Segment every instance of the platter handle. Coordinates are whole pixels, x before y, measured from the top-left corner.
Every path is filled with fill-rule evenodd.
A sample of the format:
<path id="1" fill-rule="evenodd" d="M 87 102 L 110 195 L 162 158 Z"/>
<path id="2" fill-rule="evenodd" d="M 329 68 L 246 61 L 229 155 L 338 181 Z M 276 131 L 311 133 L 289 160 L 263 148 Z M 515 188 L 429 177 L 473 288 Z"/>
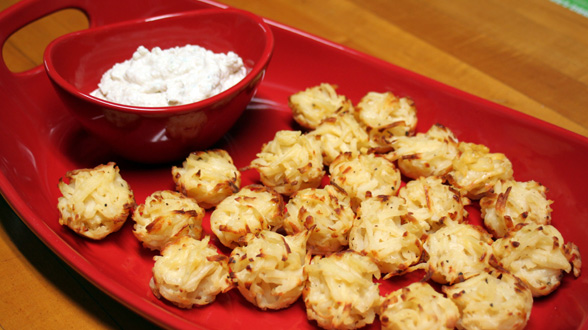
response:
<path id="1" fill-rule="evenodd" d="M 61 10 L 66 9 L 77 9 L 84 13 L 90 21 L 91 5 L 91 1 L 81 0 L 22 0 L 0 12 L 0 46 L 3 48 L 9 37 L 22 28 L 44 17 Z M 44 70 L 42 64 L 30 70 L 22 72 L 12 72 L 5 63 L 4 56 L 0 56 L 0 81 L 4 82 L 20 78 L 24 79 L 31 76 L 35 76 Z"/>
<path id="2" fill-rule="evenodd" d="M 213 7 L 228 7 L 211 0 L 181 0 L 148 4 L 143 0 L 22 0 L 0 12 L 0 48 L 4 46 L 9 37 L 20 29 L 37 20 L 63 9 L 78 9 L 88 18 L 90 28 L 142 17 L 148 17 L 188 10 L 201 9 Z M 33 77 L 45 75 L 43 66 L 40 65 L 28 71 L 15 73 L 10 71 L 6 65 L 4 57 L 0 55 L 0 87 L 10 82 L 16 82 Z"/>

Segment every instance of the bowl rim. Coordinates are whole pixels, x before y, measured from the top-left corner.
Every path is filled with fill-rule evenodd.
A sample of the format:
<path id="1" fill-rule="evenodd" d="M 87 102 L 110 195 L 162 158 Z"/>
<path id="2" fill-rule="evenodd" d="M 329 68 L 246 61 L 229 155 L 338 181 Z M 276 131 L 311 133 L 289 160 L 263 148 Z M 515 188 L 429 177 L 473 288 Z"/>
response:
<path id="1" fill-rule="evenodd" d="M 98 106 L 112 110 L 128 113 L 153 115 L 164 114 L 177 114 L 202 110 L 238 93 L 260 74 L 268 64 L 273 54 L 274 42 L 274 37 L 270 27 L 263 18 L 247 11 L 228 7 L 229 8 L 220 8 L 202 9 L 180 12 L 124 21 L 112 24 L 92 27 L 60 36 L 49 43 L 44 52 L 43 62 L 46 73 L 53 82 L 73 96 Z M 58 73 L 51 59 L 51 55 L 55 47 L 63 41 L 82 35 L 108 30 L 114 30 L 124 27 L 142 24 L 154 21 L 182 19 L 188 16 L 215 15 L 236 14 L 252 21 L 262 28 L 265 42 L 261 57 L 240 81 L 226 90 L 205 99 L 196 102 L 172 106 L 163 106 L 151 107 L 127 105 L 101 99 L 79 89 L 71 84 Z"/>

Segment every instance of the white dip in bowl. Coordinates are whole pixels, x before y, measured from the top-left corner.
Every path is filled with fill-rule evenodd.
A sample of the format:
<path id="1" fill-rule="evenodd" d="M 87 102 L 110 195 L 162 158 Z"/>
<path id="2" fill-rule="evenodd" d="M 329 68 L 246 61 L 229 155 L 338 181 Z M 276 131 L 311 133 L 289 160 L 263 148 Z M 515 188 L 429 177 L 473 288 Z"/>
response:
<path id="1" fill-rule="evenodd" d="M 116 64 L 103 75 L 97 89 L 92 92 L 93 96 L 113 102 L 128 105 L 150 107 L 173 106 L 197 102 L 217 94 L 231 87 L 240 81 L 248 73 L 241 58 L 233 52 L 223 53 L 215 53 L 202 47 L 194 45 L 188 45 L 181 47 L 176 47 L 163 50 L 156 46 L 150 51 L 141 45 L 135 52 L 131 59 Z"/>

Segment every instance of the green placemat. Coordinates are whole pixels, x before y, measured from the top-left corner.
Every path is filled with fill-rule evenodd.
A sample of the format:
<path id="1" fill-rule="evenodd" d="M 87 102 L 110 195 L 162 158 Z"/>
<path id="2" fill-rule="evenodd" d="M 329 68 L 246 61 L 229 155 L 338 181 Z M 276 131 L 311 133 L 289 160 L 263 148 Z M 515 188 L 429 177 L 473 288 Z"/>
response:
<path id="1" fill-rule="evenodd" d="M 551 0 L 551 1 L 563 6 L 577 13 L 586 17 L 588 17 L 588 0 Z"/>

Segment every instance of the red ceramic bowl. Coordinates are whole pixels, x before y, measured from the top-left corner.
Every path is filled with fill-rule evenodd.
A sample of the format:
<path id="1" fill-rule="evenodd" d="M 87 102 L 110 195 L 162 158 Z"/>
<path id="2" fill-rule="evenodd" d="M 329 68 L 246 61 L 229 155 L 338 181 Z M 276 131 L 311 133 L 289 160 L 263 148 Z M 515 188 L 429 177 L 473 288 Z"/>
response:
<path id="1" fill-rule="evenodd" d="M 272 54 L 274 42 L 271 30 L 261 18 L 244 11 L 232 9 L 206 9 L 126 22 L 89 29 L 66 35 L 53 41 L 46 49 L 44 56 L 45 69 L 59 95 L 67 107 L 88 131 L 98 136 L 111 146 L 114 152 L 130 160 L 147 163 L 165 163 L 185 158 L 191 151 L 209 148 L 230 129 L 249 103 L 264 75 Z M 157 46 L 164 49 L 187 44 L 198 45 L 216 53 L 232 51 L 241 57 L 249 72 L 246 77 L 234 86 L 219 94 L 198 102 L 170 107 L 143 107 L 123 105 L 92 97 L 89 93 L 96 89 L 103 74 L 115 64 L 129 59 L 137 48 L 142 45 L 149 49 Z"/>

